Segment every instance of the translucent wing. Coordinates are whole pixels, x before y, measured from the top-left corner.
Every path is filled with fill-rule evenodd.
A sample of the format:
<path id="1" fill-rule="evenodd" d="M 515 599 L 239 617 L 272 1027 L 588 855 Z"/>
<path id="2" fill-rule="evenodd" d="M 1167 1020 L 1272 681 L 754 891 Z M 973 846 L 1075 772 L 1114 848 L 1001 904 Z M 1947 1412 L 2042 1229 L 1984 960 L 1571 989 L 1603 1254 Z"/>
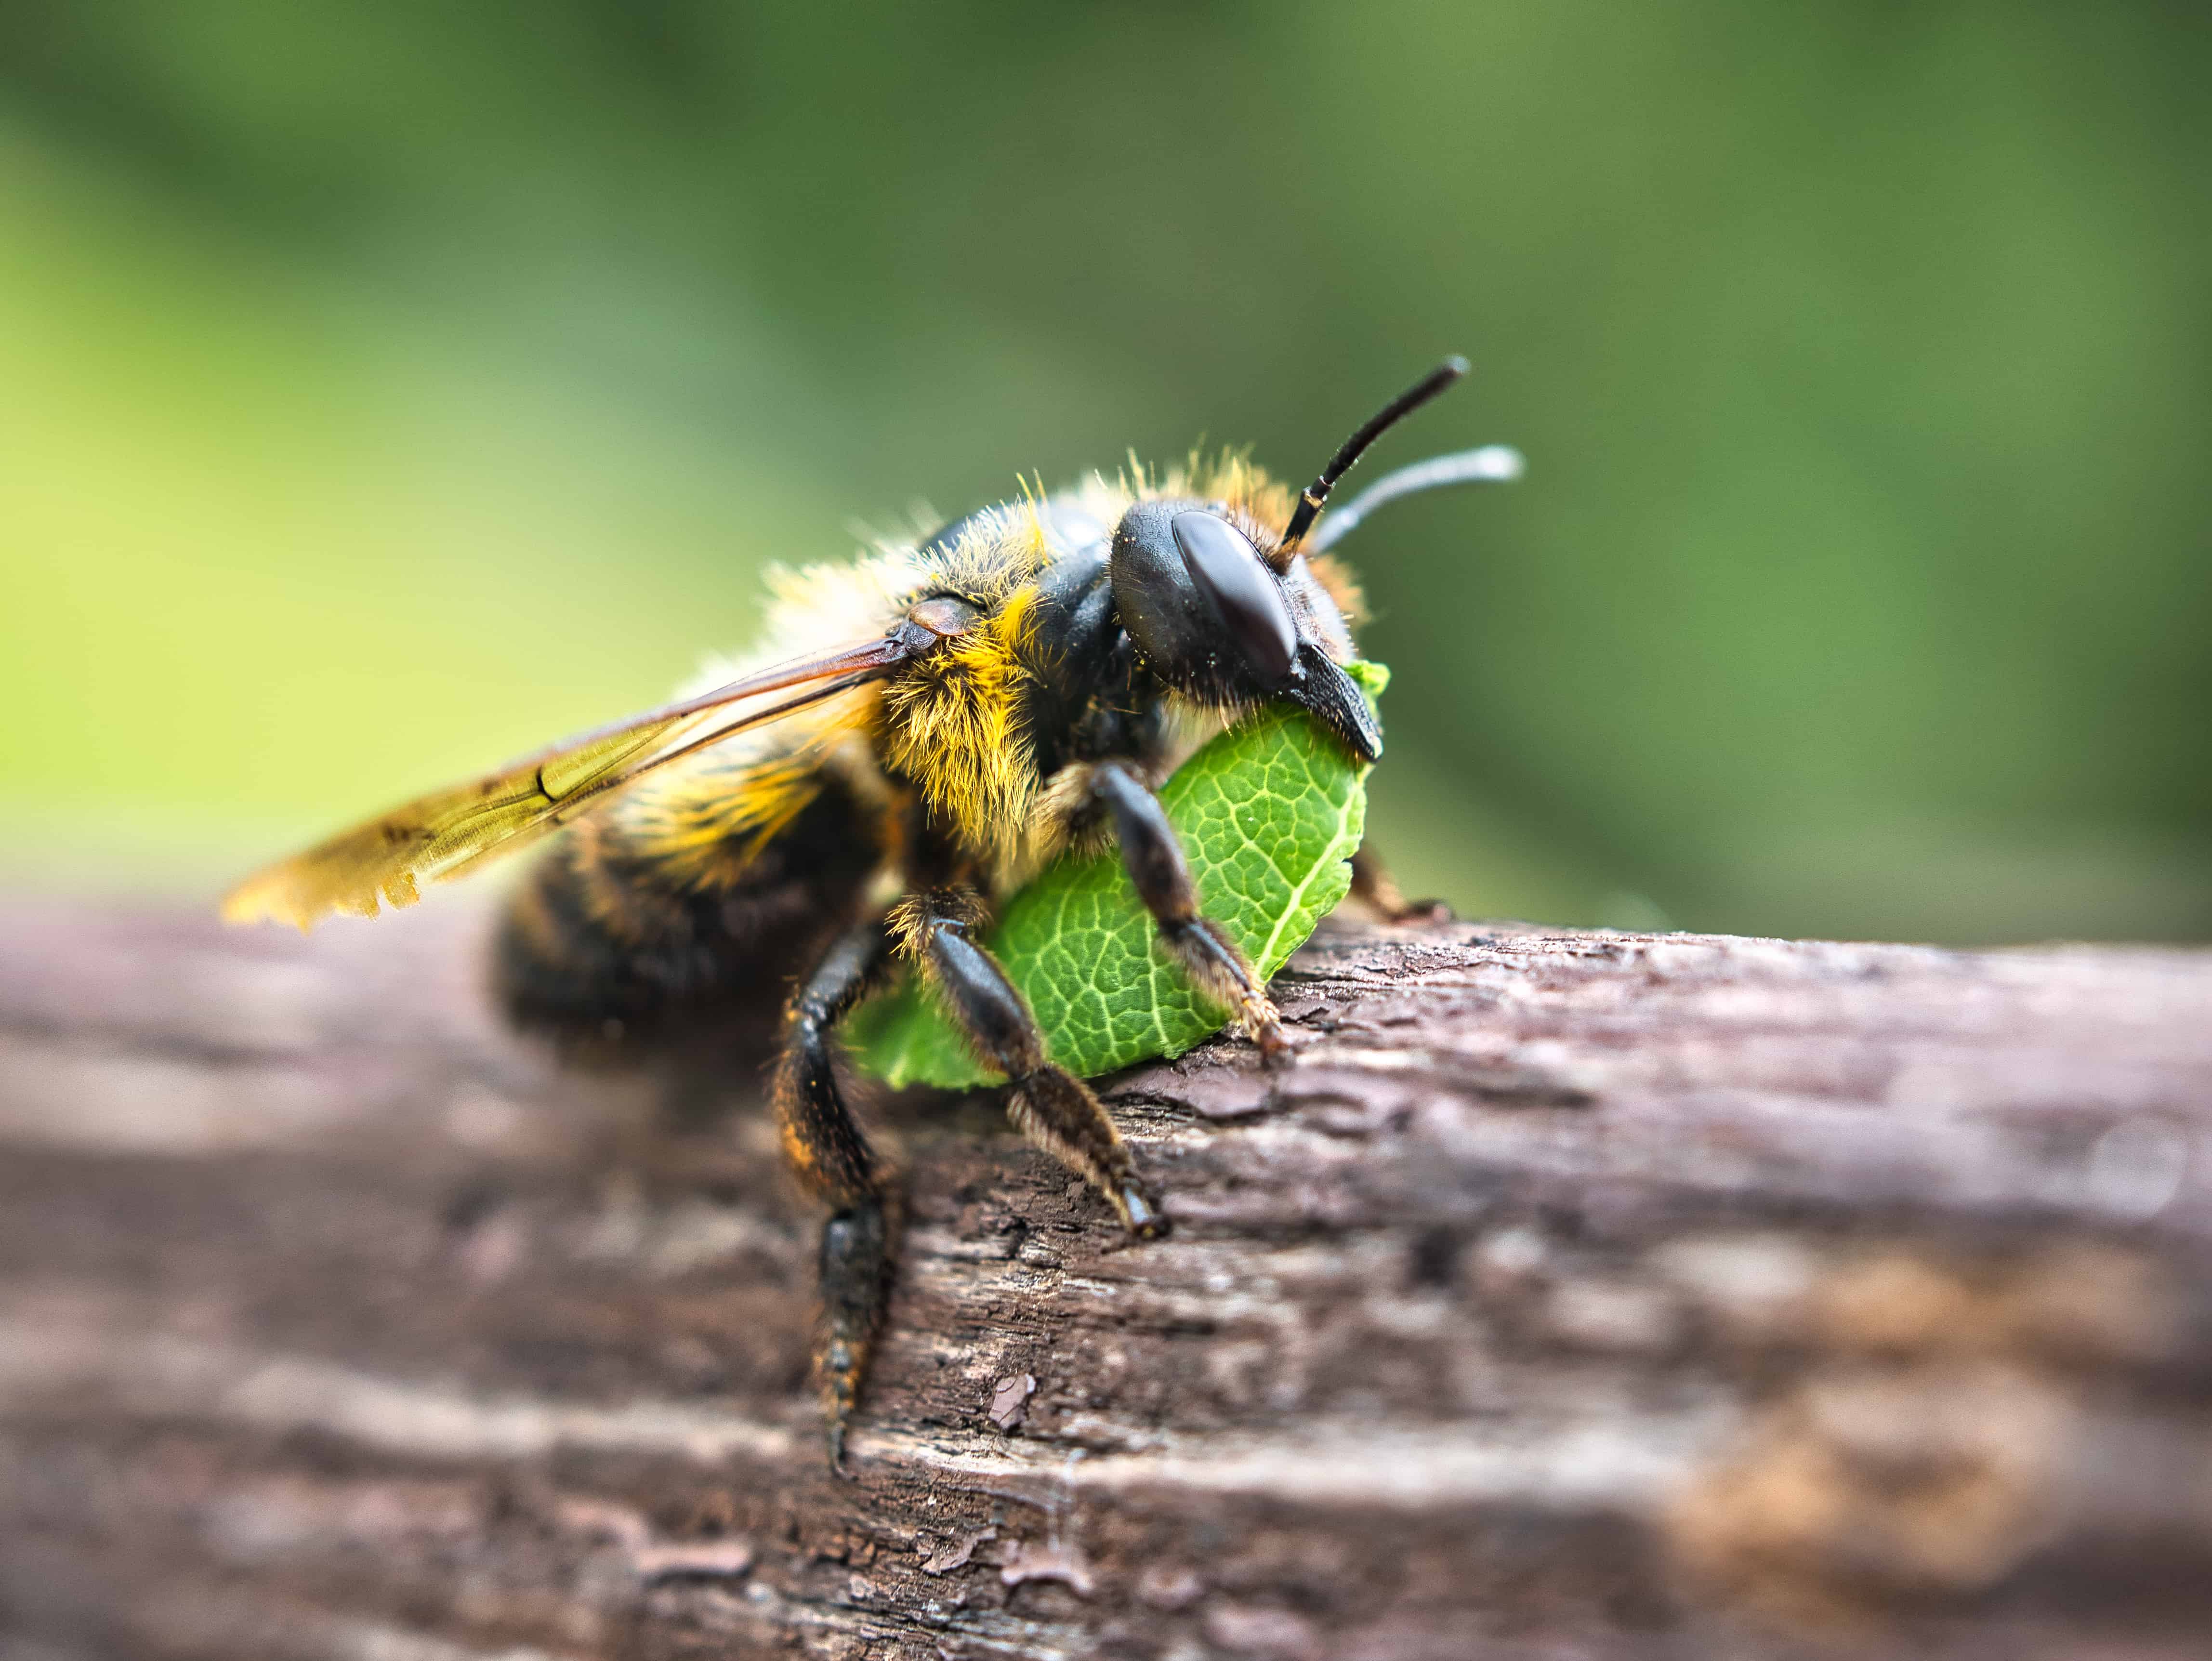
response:
<path id="1" fill-rule="evenodd" d="M 913 625 L 902 625 L 883 637 L 858 646 L 785 663 L 708 692 L 576 736 L 473 782 L 424 796 L 254 874 L 225 897 L 222 912 L 227 922 L 284 921 L 303 928 L 331 911 L 374 916 L 383 901 L 399 907 L 416 902 L 419 879 L 452 879 L 490 858 L 520 848 L 662 764 L 884 675 L 935 638 Z M 784 699 L 763 703 L 767 694 L 802 688 Z"/>

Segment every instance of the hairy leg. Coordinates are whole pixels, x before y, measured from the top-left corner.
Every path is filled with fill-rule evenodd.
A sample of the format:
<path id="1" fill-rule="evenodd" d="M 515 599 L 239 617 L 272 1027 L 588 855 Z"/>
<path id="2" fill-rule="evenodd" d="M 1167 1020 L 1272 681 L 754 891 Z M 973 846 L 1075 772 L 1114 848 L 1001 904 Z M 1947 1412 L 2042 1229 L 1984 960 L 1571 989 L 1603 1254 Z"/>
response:
<path id="1" fill-rule="evenodd" d="M 884 923 L 873 921 L 849 930 L 836 940 L 790 1002 L 772 1092 L 787 1153 L 801 1177 L 833 1210 L 823 1226 L 819 1256 L 821 1323 L 814 1359 L 824 1402 L 832 1468 L 842 1469 L 846 1429 L 887 1302 L 897 1220 L 895 1196 L 887 1195 L 885 1176 L 844 1100 L 833 1070 L 829 1037 L 836 1024 L 863 995 L 887 955 L 888 938 Z"/>
<path id="2" fill-rule="evenodd" d="M 1009 1080 L 1008 1116 L 1029 1139 L 1090 1183 L 1111 1203 L 1131 1233 L 1143 1238 L 1164 1235 L 1169 1226 L 1155 1196 L 1135 1171 L 1130 1154 L 1103 1105 L 1084 1083 L 1047 1061 L 1044 1038 L 1028 1005 L 994 958 L 971 936 L 984 911 L 972 890 L 939 890 L 909 897 L 894 915 L 902 947 L 919 963 L 978 1057 Z"/>
<path id="3" fill-rule="evenodd" d="M 1249 964 L 1218 926 L 1198 913 L 1198 897 L 1178 837 L 1159 800 L 1134 769 L 1121 761 L 1100 763 L 1091 774 L 1091 796 L 1110 813 L 1122 857 L 1139 898 L 1155 920 L 1162 940 L 1185 966 L 1197 985 L 1214 1001 L 1237 1011 L 1239 1024 L 1270 1062 L 1286 1055 L 1290 1047 L 1275 1008 Z"/>

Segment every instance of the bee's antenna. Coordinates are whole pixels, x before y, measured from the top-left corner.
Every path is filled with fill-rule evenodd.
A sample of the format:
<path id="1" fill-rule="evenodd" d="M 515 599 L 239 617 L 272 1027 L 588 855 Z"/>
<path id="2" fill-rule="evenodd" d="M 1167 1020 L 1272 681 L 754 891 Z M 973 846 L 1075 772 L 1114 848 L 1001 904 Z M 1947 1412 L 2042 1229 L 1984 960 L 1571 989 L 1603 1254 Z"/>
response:
<path id="1" fill-rule="evenodd" d="M 1313 482 L 1302 493 L 1275 555 L 1284 562 L 1296 551 L 1327 501 L 1331 489 L 1378 437 L 1398 421 L 1443 392 L 1468 372 L 1469 366 L 1466 359 L 1454 355 L 1364 423 L 1340 448 Z"/>
<path id="2" fill-rule="evenodd" d="M 1312 552 L 1325 552 L 1356 528 L 1375 509 L 1403 496 L 1446 486 L 1468 484 L 1515 481 L 1523 475 L 1527 465 L 1520 452 L 1505 445 L 1488 445 L 1472 450 L 1438 456 L 1390 472 L 1330 515 L 1313 538 Z"/>

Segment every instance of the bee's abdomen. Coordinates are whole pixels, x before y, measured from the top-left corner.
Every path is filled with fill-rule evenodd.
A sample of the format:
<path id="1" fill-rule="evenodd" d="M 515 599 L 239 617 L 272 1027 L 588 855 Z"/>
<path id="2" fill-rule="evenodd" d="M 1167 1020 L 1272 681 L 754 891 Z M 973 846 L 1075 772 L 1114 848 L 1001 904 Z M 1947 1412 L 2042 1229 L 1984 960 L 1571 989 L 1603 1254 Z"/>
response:
<path id="1" fill-rule="evenodd" d="M 696 859 L 676 863 L 605 815 L 580 822 L 557 837 L 510 903 L 495 943 L 495 970 L 497 990 L 512 1019 L 523 1026 L 592 1039 L 633 1037 L 684 1019 L 779 998 L 828 936 L 848 922 L 867 878 L 883 857 L 867 817 L 856 811 L 846 791 L 832 783 L 777 837 L 757 853 L 732 850 L 726 877 L 702 883 Z"/>

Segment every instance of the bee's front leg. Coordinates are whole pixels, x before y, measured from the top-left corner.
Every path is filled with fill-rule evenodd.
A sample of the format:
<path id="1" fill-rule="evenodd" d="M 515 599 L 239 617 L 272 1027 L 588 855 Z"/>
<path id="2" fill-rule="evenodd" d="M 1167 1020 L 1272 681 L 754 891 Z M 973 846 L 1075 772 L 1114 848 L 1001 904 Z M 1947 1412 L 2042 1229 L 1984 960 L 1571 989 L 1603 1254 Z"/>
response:
<path id="1" fill-rule="evenodd" d="M 787 1154 L 804 1181 L 834 1209 L 822 1228 L 819 1258 L 821 1323 L 815 1365 L 823 1396 L 831 1464 L 842 1472 L 846 1429 L 887 1303 L 898 1220 L 895 1193 L 845 1102 L 832 1068 L 829 1036 L 835 1025 L 862 996 L 889 952 L 887 931 L 880 921 L 861 924 L 838 938 L 792 1001 L 771 1091 Z"/>
<path id="2" fill-rule="evenodd" d="M 1161 803 L 1134 768 L 1123 761 L 1111 760 L 1097 764 L 1090 778 L 1092 798 L 1110 813 L 1126 867 L 1139 898 L 1155 920 L 1163 943 L 1183 964 L 1200 989 L 1218 1003 L 1237 1010 L 1239 1024 L 1270 1063 L 1283 1059 L 1291 1050 L 1277 1011 L 1252 967 L 1219 926 L 1199 914 L 1197 892 L 1177 836 Z"/>
<path id="3" fill-rule="evenodd" d="M 1133 1160 L 1104 1107 L 1084 1083 L 1047 1061 L 1045 1040 L 1028 1005 L 988 951 L 970 937 L 984 914 L 981 902 L 970 890 L 939 890 L 908 897 L 893 914 L 902 949 L 916 960 L 978 1057 L 1009 1080 L 1008 1114 L 1027 1138 L 1085 1180 L 1109 1201 L 1133 1236 L 1151 1238 L 1168 1233 L 1168 1222 L 1155 1196 L 1136 1172 Z"/>

